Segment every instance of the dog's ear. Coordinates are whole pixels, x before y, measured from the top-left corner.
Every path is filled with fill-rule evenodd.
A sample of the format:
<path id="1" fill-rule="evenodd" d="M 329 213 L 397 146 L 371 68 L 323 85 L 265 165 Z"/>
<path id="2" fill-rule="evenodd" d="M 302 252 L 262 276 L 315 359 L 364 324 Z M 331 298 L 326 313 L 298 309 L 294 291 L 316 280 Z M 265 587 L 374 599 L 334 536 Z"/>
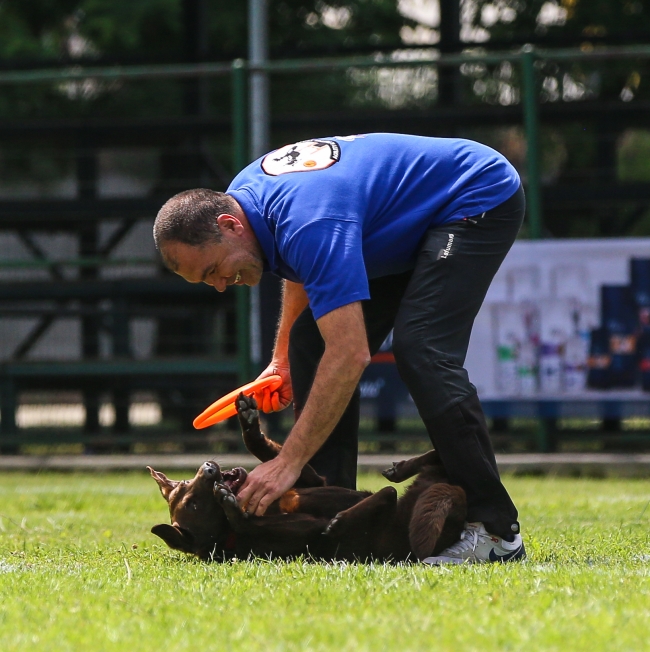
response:
<path id="1" fill-rule="evenodd" d="M 178 527 L 167 524 L 157 524 L 151 530 L 151 532 L 162 539 L 170 548 L 188 553 L 195 554 L 192 537 L 184 530 Z"/>
<path id="2" fill-rule="evenodd" d="M 165 500 L 169 501 L 169 495 L 174 488 L 179 484 L 179 481 L 173 481 L 169 479 L 161 472 L 156 471 L 151 467 L 147 466 L 146 468 L 148 469 L 152 477 L 158 484 L 162 495 Z"/>

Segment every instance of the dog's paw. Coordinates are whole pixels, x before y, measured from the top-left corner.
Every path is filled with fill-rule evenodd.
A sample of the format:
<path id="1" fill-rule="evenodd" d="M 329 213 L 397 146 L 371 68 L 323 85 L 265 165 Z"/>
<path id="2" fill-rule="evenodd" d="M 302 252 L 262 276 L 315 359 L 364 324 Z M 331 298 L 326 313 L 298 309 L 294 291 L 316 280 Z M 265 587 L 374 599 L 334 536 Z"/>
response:
<path id="1" fill-rule="evenodd" d="M 235 496 L 227 485 L 216 482 L 214 486 L 214 495 L 217 500 L 223 505 L 237 506 L 237 500 Z"/>
<path id="2" fill-rule="evenodd" d="M 399 470 L 400 464 L 398 461 L 397 463 L 393 463 L 392 467 L 384 470 L 381 473 L 385 478 L 392 482 L 399 482 Z"/>
<path id="3" fill-rule="evenodd" d="M 236 407 L 240 418 L 249 425 L 253 424 L 259 417 L 257 402 L 254 396 L 247 396 L 242 393 L 240 393 L 236 400 Z"/>
<path id="4" fill-rule="evenodd" d="M 329 537 L 335 537 L 340 533 L 343 513 L 342 512 L 337 514 L 334 518 L 332 518 L 326 527 L 322 534 Z"/>
<path id="5" fill-rule="evenodd" d="M 219 483 L 215 483 L 214 488 L 214 494 L 215 498 L 221 505 L 229 520 L 244 518 L 248 518 L 249 515 L 241 509 L 235 495 L 227 485 Z"/>

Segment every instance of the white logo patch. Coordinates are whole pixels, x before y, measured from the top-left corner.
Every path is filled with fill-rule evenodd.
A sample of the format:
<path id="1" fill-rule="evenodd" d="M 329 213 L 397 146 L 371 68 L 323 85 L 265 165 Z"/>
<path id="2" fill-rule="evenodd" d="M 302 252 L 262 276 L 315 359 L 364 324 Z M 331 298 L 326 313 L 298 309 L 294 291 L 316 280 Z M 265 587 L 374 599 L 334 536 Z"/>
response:
<path id="1" fill-rule="evenodd" d="M 308 140 L 285 146 L 267 155 L 262 162 L 262 168 L 265 173 L 271 176 L 276 176 L 292 172 L 302 172 L 326 169 L 335 163 L 340 159 L 340 146 L 332 140 Z"/>
<path id="2" fill-rule="evenodd" d="M 439 251 L 437 259 L 446 258 L 450 256 L 452 247 L 454 240 L 454 234 L 449 234 L 449 239 L 446 248 Z"/>

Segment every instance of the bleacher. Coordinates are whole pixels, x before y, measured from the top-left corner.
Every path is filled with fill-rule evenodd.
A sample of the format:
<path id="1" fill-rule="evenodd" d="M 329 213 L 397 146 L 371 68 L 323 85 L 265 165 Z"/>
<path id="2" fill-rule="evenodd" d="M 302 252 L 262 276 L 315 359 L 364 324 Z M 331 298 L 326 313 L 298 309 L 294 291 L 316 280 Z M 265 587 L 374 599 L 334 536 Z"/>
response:
<path id="1" fill-rule="evenodd" d="M 1 450 L 12 453 L 30 446 L 71 443 L 92 451 L 132 447 L 140 442 L 175 441 L 181 446 L 195 446 L 220 435 L 191 432 L 191 420 L 209 401 L 252 376 L 247 289 L 218 294 L 208 287 L 190 286 L 163 269 L 149 233 L 156 211 L 169 196 L 188 187 L 207 186 L 221 190 L 247 161 L 246 114 L 247 63 L 234 63 L 0 72 L 0 88 L 37 88 L 54 102 L 40 112 L 28 104 L 24 117 L 6 120 L 0 126 L 0 150 L 5 170 L 23 170 L 23 177 L 0 180 L 0 314 Z M 313 109 L 294 114 L 279 90 L 272 120 L 274 139 L 287 142 L 318 133 L 350 133 L 378 130 L 476 138 L 507 151 L 517 166 L 525 168 L 529 211 L 524 237 L 545 237 L 547 225 L 561 237 L 566 210 L 582 213 L 590 224 L 604 225 L 602 234 L 618 236 L 649 207 L 650 182 L 617 176 L 617 145 L 624 130 L 648 128 L 647 101 L 590 100 L 590 96 L 551 95 L 539 85 L 541 74 L 567 79 L 576 63 L 607 68 L 629 60 L 645 70 L 650 58 L 649 47 L 586 51 L 573 50 L 476 53 L 417 59 L 358 57 L 345 60 L 273 61 L 264 67 L 280 91 L 295 75 L 313 78 Z M 377 84 L 404 90 L 400 80 L 410 69 L 447 79 L 443 88 L 465 88 L 465 95 L 413 98 L 411 104 L 381 103 L 327 109 L 335 79 L 350 81 L 349 70 L 361 86 Z M 600 135 L 594 166 L 554 176 L 541 168 L 541 129 L 561 125 L 587 125 Z M 513 433 L 522 419 L 536 422 L 528 438 L 533 446 L 549 450 L 564 436 L 557 404 L 540 399 L 533 403 L 520 400 L 485 404 L 497 435 Z M 616 431 L 624 418 L 646 415 L 644 401 L 625 403 L 604 397 L 585 418 L 600 420 L 599 433 Z M 83 405 L 82 425 L 38 425 L 35 411 L 24 428 L 16 415 L 33 405 Z M 466 90 L 506 68 L 518 71 L 507 84 L 522 97 L 506 105 L 490 97 L 479 100 Z M 375 423 L 363 436 L 384 443 L 406 435 L 397 415 L 385 414 L 368 398 L 365 411 Z M 145 403 L 159 406 L 159 421 L 143 426 L 130 417 L 131 407 Z M 132 116 L 129 92 L 162 100 Z M 107 102 L 83 103 L 85 91 Z M 18 105 L 30 94 L 7 94 Z M 99 415 L 108 405 L 114 415 L 109 421 Z M 579 137 L 568 148 L 580 148 Z M 419 429 L 413 436 L 425 440 Z"/>

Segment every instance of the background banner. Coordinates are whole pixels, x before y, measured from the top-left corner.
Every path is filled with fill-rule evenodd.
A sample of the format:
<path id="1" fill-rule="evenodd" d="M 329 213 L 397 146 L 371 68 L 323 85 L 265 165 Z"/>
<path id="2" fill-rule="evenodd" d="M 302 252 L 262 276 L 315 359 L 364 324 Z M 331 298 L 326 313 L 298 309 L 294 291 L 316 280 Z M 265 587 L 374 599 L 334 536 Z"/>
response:
<path id="1" fill-rule="evenodd" d="M 650 390 L 648 371 L 650 320 L 650 239 L 630 239 L 517 241 L 496 276 L 475 322 L 466 363 L 469 374 L 483 400 L 518 397 L 571 397 L 595 395 L 604 390 Z"/>
<path id="2" fill-rule="evenodd" d="M 650 391 L 650 238 L 517 241 L 496 275 L 485 301 L 475 321 L 466 362 L 468 372 L 488 413 L 500 414 L 497 404 L 516 404 L 559 402 L 569 406 L 585 402 L 600 412 L 603 400 L 632 400 L 636 406 L 631 409 L 636 414 Z M 395 368 L 391 348 L 392 333 L 363 375 L 361 393 L 366 405 L 371 404 L 380 422 L 402 414 L 415 414 L 415 407 Z M 616 407 L 615 414 L 626 412 Z"/>

